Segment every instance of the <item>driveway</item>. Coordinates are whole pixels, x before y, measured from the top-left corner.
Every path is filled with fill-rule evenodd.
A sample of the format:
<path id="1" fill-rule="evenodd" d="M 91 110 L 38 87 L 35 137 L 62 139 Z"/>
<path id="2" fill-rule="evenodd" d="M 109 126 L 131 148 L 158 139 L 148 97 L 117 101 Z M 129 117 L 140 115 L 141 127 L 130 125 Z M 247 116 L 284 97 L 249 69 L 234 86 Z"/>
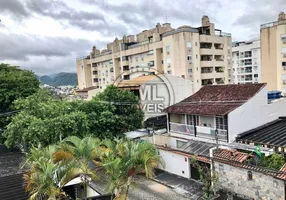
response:
<path id="1" fill-rule="evenodd" d="M 176 192 L 171 188 L 152 180 L 146 178 L 141 176 L 137 176 L 139 177 L 136 177 L 138 183 L 135 187 L 131 187 L 129 190 L 128 200 L 189 200 L 190 198 L 185 197 L 182 195 Z M 92 187 L 96 189 L 99 192 L 103 194 L 105 189 L 105 179 L 103 174 L 101 173 L 97 173 L 97 176 L 99 176 L 99 179 L 93 182 Z"/>

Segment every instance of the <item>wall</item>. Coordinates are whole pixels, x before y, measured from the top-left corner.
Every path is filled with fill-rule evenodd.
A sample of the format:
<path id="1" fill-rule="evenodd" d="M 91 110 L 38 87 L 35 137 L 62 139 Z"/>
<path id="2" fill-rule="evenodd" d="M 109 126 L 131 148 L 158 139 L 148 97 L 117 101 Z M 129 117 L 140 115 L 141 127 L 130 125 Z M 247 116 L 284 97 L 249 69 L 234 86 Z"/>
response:
<path id="1" fill-rule="evenodd" d="M 93 86 L 92 85 L 92 77 L 91 68 L 89 60 L 84 59 L 80 59 L 78 60 L 77 61 L 77 71 L 78 85 L 79 89 L 82 89 Z"/>
<path id="2" fill-rule="evenodd" d="M 260 33 L 261 47 L 261 81 L 263 82 L 267 82 L 269 90 L 274 90 L 278 89 L 277 80 L 279 78 L 277 72 L 277 44 L 276 45 L 277 37 L 276 33 L 277 31 L 277 27 L 270 27 L 272 28 L 267 28 L 261 29 Z"/>
<path id="3" fill-rule="evenodd" d="M 285 196 L 285 188 L 284 181 L 276 179 L 271 176 L 265 175 L 264 174 L 252 171 L 253 179 L 248 181 L 248 170 L 241 168 L 235 167 L 222 163 L 214 162 L 215 169 L 218 174 L 219 178 L 219 186 L 222 188 L 237 194 L 239 194 L 248 198 L 259 199 L 267 199 L 284 200 Z"/>
<path id="4" fill-rule="evenodd" d="M 267 101 L 267 88 L 265 87 L 252 98 L 244 104 L 238 108 L 228 114 L 228 120 L 229 138 L 229 142 L 233 142 L 238 133 L 239 134 L 249 130 L 257 127 L 274 120 L 281 116 L 286 116 L 286 99 L 280 99 L 279 101 L 268 104 Z"/>
<path id="5" fill-rule="evenodd" d="M 216 127 L 214 125 L 215 122 L 214 117 L 210 116 L 199 116 L 199 124 L 200 122 L 199 126 L 205 126 L 205 123 L 207 127 L 212 127 L 212 128 Z"/>
<path id="6" fill-rule="evenodd" d="M 190 178 L 190 167 L 189 160 L 188 158 L 181 155 L 177 154 L 167 151 L 163 150 L 159 150 L 160 155 L 163 159 L 165 163 L 165 168 L 164 168 L 160 165 L 159 164 L 159 169 L 161 169 L 170 173 L 187 178 Z M 185 160 L 186 158 L 186 162 Z"/>

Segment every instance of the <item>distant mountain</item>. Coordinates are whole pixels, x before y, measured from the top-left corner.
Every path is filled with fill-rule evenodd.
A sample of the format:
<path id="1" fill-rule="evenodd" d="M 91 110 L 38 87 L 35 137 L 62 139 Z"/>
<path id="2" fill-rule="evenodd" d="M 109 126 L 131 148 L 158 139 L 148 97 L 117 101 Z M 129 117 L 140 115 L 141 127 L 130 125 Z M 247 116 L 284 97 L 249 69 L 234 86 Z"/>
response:
<path id="1" fill-rule="evenodd" d="M 77 85 L 77 75 L 76 73 L 72 73 L 60 72 L 62 73 L 55 74 L 55 76 L 53 78 L 47 75 L 43 76 L 40 77 L 40 82 L 43 84 L 45 84 L 53 86 L 70 85 Z"/>
<path id="2" fill-rule="evenodd" d="M 53 74 L 49 74 L 48 76 L 53 79 L 57 74 L 55 73 L 51 73 Z"/>
<path id="3" fill-rule="evenodd" d="M 50 77 L 46 75 L 40 77 L 40 82 L 46 84 L 51 85 L 53 83 L 53 79 Z"/>

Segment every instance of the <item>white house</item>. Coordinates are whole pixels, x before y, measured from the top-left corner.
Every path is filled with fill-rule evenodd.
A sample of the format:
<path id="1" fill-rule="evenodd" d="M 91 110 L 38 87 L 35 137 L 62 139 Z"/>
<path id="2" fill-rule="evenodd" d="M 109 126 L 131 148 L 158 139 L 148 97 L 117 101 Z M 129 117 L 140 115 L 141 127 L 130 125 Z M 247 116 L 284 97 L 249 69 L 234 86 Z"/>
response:
<path id="1" fill-rule="evenodd" d="M 199 91 L 178 103 L 168 107 L 164 110 L 167 114 L 168 126 L 168 133 L 161 135 L 155 135 L 152 137 L 145 137 L 145 139 L 155 144 L 158 148 L 162 157 L 166 164 L 165 171 L 188 178 L 198 179 L 198 174 L 197 169 L 193 168 L 190 163 L 190 159 L 195 157 L 202 165 L 210 165 L 210 150 L 219 144 L 233 148 L 249 150 L 254 150 L 255 146 L 239 144 L 235 143 L 236 136 L 239 134 L 276 119 L 280 116 L 286 116 L 286 100 L 283 98 L 268 103 L 266 84 L 258 83 L 256 84 L 220 85 L 210 85 L 202 87 Z M 160 166 L 161 170 L 164 167 Z"/>

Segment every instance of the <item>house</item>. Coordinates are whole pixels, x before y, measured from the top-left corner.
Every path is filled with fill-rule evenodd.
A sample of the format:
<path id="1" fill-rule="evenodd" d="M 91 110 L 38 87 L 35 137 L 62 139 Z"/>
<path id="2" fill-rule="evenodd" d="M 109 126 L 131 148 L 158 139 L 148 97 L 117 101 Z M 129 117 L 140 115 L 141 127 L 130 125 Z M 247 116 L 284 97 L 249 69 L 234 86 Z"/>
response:
<path id="1" fill-rule="evenodd" d="M 286 103 L 285 99 L 281 98 L 274 101 L 268 101 L 266 84 L 257 84 L 225 85 L 216 85 L 204 86 L 196 93 L 178 103 L 168 107 L 164 110 L 167 114 L 168 132 L 163 134 L 148 136 L 141 138 L 155 144 L 165 162 L 165 168 L 159 165 L 159 168 L 173 174 L 187 178 L 198 179 L 198 170 L 192 166 L 190 160 L 195 157 L 201 165 L 210 166 L 211 160 L 210 150 L 219 145 L 225 146 L 229 148 L 251 151 L 255 150 L 255 145 L 236 143 L 235 139 L 237 135 L 275 119 L 279 116 L 286 114 Z M 273 152 L 270 148 L 261 147 L 261 151 L 268 155 Z"/>
<path id="2" fill-rule="evenodd" d="M 236 140 L 237 142 L 242 143 L 256 145 L 260 145 L 264 147 L 272 148 L 273 150 L 277 152 L 286 153 L 286 117 L 279 117 L 279 118 L 275 120 L 257 127 L 248 131 L 238 134 Z"/>
<path id="3" fill-rule="evenodd" d="M 230 149 L 220 148 L 217 150 L 212 150 L 212 160 L 213 170 L 212 174 L 215 174 L 218 178 L 217 185 L 219 189 L 222 189 L 233 194 L 238 194 L 238 195 L 248 199 L 273 199 L 282 200 L 286 199 L 285 187 L 286 181 L 286 163 L 282 166 L 280 170 L 272 170 L 252 165 L 247 164 L 247 160 L 252 156 L 244 152 L 240 152 L 236 150 Z"/>
<path id="4" fill-rule="evenodd" d="M 192 139 L 210 142 L 215 142 L 217 138 L 219 143 L 230 143 L 234 142 L 237 135 L 244 132 L 269 122 L 277 118 L 286 114 L 286 100 L 283 98 L 273 101 L 268 102 L 266 83 L 258 83 L 256 84 L 221 85 L 210 85 L 202 87 L 199 91 L 184 100 L 165 109 L 169 123 L 168 130 L 171 136 L 181 137 L 187 139 Z"/>

